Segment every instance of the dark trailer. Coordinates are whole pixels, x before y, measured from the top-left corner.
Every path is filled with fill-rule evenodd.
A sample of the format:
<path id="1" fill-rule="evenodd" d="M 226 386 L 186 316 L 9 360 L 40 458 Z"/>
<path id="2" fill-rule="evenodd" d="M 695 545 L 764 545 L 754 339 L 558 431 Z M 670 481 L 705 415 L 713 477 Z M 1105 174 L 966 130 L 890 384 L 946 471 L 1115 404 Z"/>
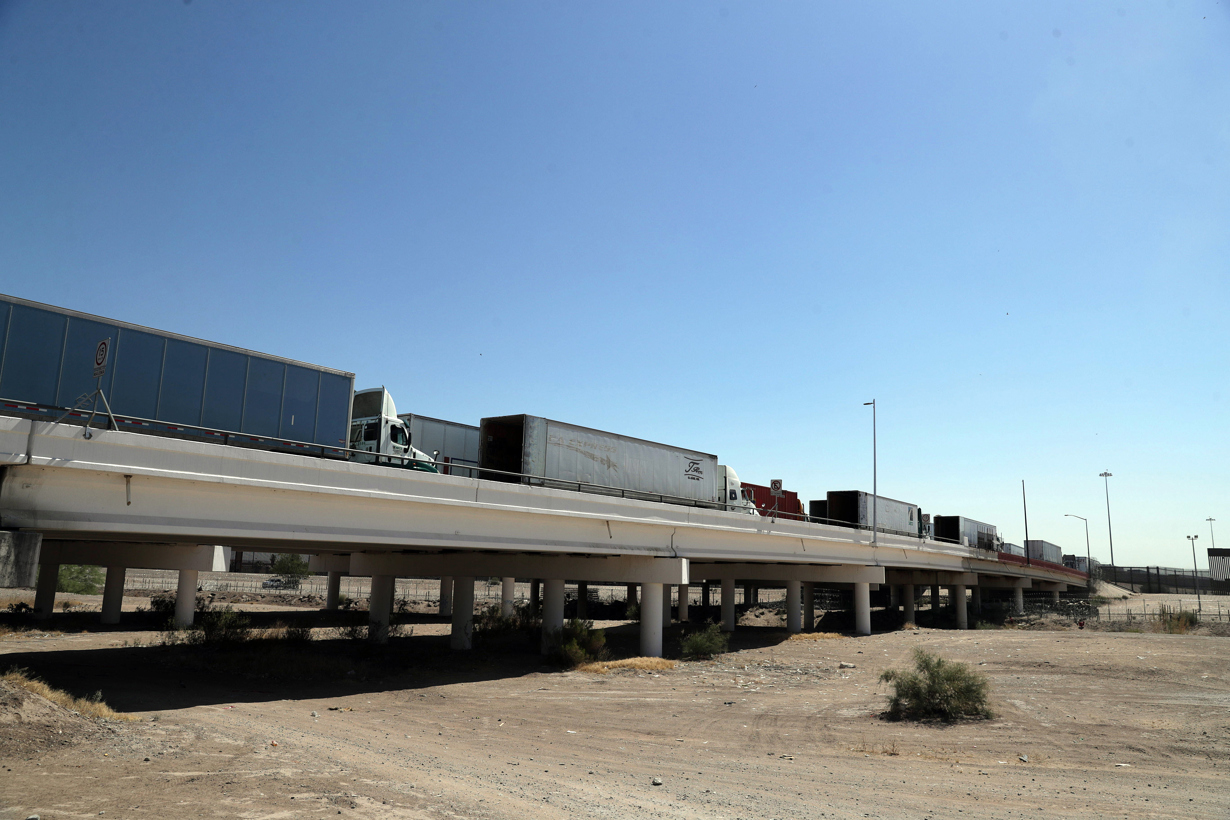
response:
<path id="1" fill-rule="evenodd" d="M 996 526 L 959 516 L 949 516 L 935 515 L 933 519 L 934 540 L 967 545 L 986 550 L 997 550 L 999 543 Z"/>
<path id="2" fill-rule="evenodd" d="M 122 429 L 194 439 L 344 458 L 347 439 L 354 374 L 201 340 L 0 294 L 0 413 L 43 419 L 57 419 L 82 396 L 95 390 L 94 355 L 99 342 L 110 338 L 110 349 L 100 386 Z"/>

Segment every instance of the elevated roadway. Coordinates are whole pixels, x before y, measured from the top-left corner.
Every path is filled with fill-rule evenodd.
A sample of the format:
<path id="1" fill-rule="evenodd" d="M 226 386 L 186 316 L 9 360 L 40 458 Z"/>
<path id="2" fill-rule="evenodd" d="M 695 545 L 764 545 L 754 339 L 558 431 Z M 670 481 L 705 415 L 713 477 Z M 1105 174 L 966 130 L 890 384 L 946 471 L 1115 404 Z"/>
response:
<path id="1" fill-rule="evenodd" d="M 0 415 L 0 526 L 43 535 L 38 612 L 49 615 L 55 594 L 45 583 L 60 563 L 91 563 L 108 567 L 107 590 L 120 590 L 104 600 L 104 620 L 117 617 L 124 567 L 143 566 L 180 569 L 180 620 L 189 621 L 197 571 L 206 568 L 203 544 L 306 554 L 334 580 L 343 572 L 373 576 L 371 616 L 378 629 L 387 626 L 393 577 L 438 576 L 455 579 L 454 646 L 469 646 L 469 607 L 475 576 L 526 577 L 544 580 L 544 629 L 562 625 L 564 581 L 641 584 L 642 649 L 659 655 L 666 586 L 715 581 L 723 590 L 724 626 L 733 629 L 733 584 L 737 581 L 786 585 L 788 627 L 805 628 L 803 599 L 816 583 L 853 588 L 857 630 L 870 632 L 870 592 L 882 583 L 893 586 L 910 618 L 916 585 L 949 586 L 964 624 L 966 591 L 1001 588 L 1041 588 L 1058 591 L 1085 578 L 1060 568 L 1007 564 L 976 548 L 880 533 L 874 545 L 870 532 L 819 524 L 342 461 L 121 431 L 95 430 L 88 440 L 77 426 Z"/>

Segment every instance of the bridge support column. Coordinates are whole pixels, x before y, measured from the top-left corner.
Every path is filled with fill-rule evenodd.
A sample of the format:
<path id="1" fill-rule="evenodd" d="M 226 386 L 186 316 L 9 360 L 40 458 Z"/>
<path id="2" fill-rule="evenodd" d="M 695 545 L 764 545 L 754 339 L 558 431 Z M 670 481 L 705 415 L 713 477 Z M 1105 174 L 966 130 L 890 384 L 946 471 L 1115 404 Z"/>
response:
<path id="1" fill-rule="evenodd" d="M 474 586 L 475 578 L 471 576 L 459 576 L 454 578 L 454 595 L 450 647 L 454 650 L 470 650 L 472 646 L 474 595 Z"/>
<path id="2" fill-rule="evenodd" d="M 803 629 L 807 631 L 813 631 L 815 628 L 815 586 L 813 582 L 804 582 L 803 587 Z"/>
<path id="3" fill-rule="evenodd" d="M 893 584 L 889 586 L 890 600 L 890 607 L 893 611 L 897 611 L 899 604 L 899 599 L 900 585 Z"/>
<path id="4" fill-rule="evenodd" d="M 870 583 L 858 582 L 853 584 L 854 590 L 854 601 L 855 633 L 862 635 L 871 635 L 870 590 Z"/>
<path id="5" fill-rule="evenodd" d="M 340 585 L 342 573 L 339 571 L 328 571 L 327 576 L 326 605 L 325 606 L 326 610 L 337 610 L 340 605 Z"/>
<path id="6" fill-rule="evenodd" d="M 541 609 L 540 605 L 541 595 L 541 583 L 538 578 L 531 579 L 530 598 L 530 606 L 531 612 L 540 613 Z"/>
<path id="7" fill-rule="evenodd" d="M 109 566 L 106 570 L 106 577 L 103 595 L 100 623 L 105 624 L 119 624 L 121 615 L 126 567 L 120 566 Z"/>
<path id="8" fill-rule="evenodd" d="M 646 657 L 662 657 L 663 631 L 662 617 L 664 609 L 662 604 L 663 592 L 663 584 L 645 583 L 641 585 L 642 598 L 640 612 L 640 654 Z"/>
<path id="9" fill-rule="evenodd" d="M 177 627 L 184 628 L 192 625 L 196 599 L 196 592 L 199 575 L 199 570 L 180 569 L 178 573 L 178 582 L 175 609 L 174 622 Z"/>
<path id="10" fill-rule="evenodd" d="M 1052 602 L 1056 604 L 1060 603 L 1060 593 L 1058 589 L 1052 591 Z"/>
<path id="11" fill-rule="evenodd" d="M 736 620 L 735 613 L 735 580 L 731 578 L 722 578 L 721 583 L 721 600 L 722 622 L 721 631 L 728 632 L 734 632 Z"/>
<path id="12" fill-rule="evenodd" d="M 688 584 L 682 584 L 678 586 L 678 619 L 681 623 L 685 623 L 689 621 L 690 588 Z"/>
<path id="13" fill-rule="evenodd" d="M 548 654 L 553 643 L 558 637 L 563 628 L 564 622 L 564 610 L 565 584 L 563 579 L 547 579 L 544 583 L 543 611 L 542 618 L 541 654 Z"/>
<path id="14" fill-rule="evenodd" d="M 981 586 L 975 584 L 972 588 L 972 607 L 976 618 L 982 615 L 982 603 Z"/>
<path id="15" fill-rule="evenodd" d="M 577 588 L 578 592 L 577 599 L 577 611 L 576 618 L 583 620 L 588 620 L 588 582 L 578 582 Z"/>
<path id="16" fill-rule="evenodd" d="M 454 579 L 450 576 L 440 577 L 439 606 L 438 614 L 447 617 L 452 615 L 453 607 L 454 585 Z"/>
<path id="17" fill-rule="evenodd" d="M 663 584 L 663 627 L 668 629 L 672 622 L 672 585 L 668 584 Z"/>
<path id="18" fill-rule="evenodd" d="M 915 587 L 912 583 L 903 585 L 902 591 L 903 607 L 903 623 L 915 623 L 916 616 L 915 611 Z"/>
<path id="19" fill-rule="evenodd" d="M 711 604 L 710 584 L 707 580 L 702 583 L 701 596 L 701 606 L 707 609 Z"/>
<path id="20" fill-rule="evenodd" d="M 60 565 L 58 563 L 50 564 L 44 563 L 39 566 L 36 589 L 34 618 L 40 620 L 50 619 L 54 609 L 56 589 L 58 581 L 58 573 Z"/>
<path id="21" fill-rule="evenodd" d="M 637 592 L 637 584 L 628 584 L 626 587 L 626 601 L 627 605 L 632 605 L 638 603 Z"/>
<path id="22" fill-rule="evenodd" d="M 502 577 L 501 602 L 501 614 L 504 618 L 513 616 L 515 609 L 516 581 L 515 577 Z"/>
<path id="23" fill-rule="evenodd" d="M 969 628 L 968 619 L 968 612 L 966 596 L 966 585 L 954 585 L 950 587 L 950 595 L 953 599 L 956 613 L 957 628 L 961 630 L 966 630 Z"/>
<path id="24" fill-rule="evenodd" d="M 934 583 L 931 587 L 931 612 L 933 620 L 938 616 L 940 604 L 940 586 Z"/>
<path id="25" fill-rule="evenodd" d="M 392 592 L 395 582 L 394 576 L 386 575 L 375 575 L 371 577 L 369 600 L 369 639 L 376 643 L 387 643 L 392 611 Z"/>
<path id="26" fill-rule="evenodd" d="M 1014 588 L 1014 610 L 1016 615 L 1024 615 L 1024 601 L 1023 588 L 1019 586 Z"/>
<path id="27" fill-rule="evenodd" d="M 798 633 L 802 631 L 802 613 L 801 609 L 802 585 L 800 581 L 792 580 L 786 582 L 786 610 L 787 630 L 791 633 Z"/>

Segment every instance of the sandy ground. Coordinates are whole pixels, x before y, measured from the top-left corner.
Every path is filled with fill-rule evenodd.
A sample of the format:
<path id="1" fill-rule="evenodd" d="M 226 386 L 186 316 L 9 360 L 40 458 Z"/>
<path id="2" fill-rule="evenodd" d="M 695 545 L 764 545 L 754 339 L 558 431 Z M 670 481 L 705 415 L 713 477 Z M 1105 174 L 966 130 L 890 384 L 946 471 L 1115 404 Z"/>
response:
<path id="1" fill-rule="evenodd" d="M 1069 630 L 897 631 L 860 638 L 793 639 L 769 626 L 740 629 L 729 654 L 660 672 L 614 671 L 604 675 L 557 671 L 516 641 L 459 655 L 447 652 L 444 622 L 423 617 L 410 636 L 379 649 L 316 630 L 318 640 L 288 657 L 273 651 L 241 662 L 208 647 L 156 647 L 157 633 L 87 627 L 58 613 L 46 631 L 12 633 L 0 640 L 0 667 L 22 666 L 80 697 L 101 690 L 108 704 L 139 717 L 135 722 L 95 724 L 67 713 L 53 718 L 30 706 L 9 708 L 0 750 L 0 818 L 129 817 L 691 818 L 1230 817 L 1230 638 Z M 990 677 L 996 719 L 948 726 L 885 722 L 877 716 L 887 701 L 880 671 L 905 667 L 915 646 L 967 663 Z M 635 645 L 635 626 L 618 626 L 610 632 L 612 646 L 630 651 Z M 285 613 L 269 610 L 252 616 L 271 620 Z"/>

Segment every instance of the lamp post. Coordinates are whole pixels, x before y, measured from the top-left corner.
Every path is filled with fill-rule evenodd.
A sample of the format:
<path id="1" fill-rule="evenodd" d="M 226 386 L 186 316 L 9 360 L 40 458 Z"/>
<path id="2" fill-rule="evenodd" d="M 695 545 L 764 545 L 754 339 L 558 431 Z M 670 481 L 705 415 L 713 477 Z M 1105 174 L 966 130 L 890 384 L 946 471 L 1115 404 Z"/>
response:
<path id="1" fill-rule="evenodd" d="M 1074 517 L 1083 521 L 1085 527 L 1087 546 L 1087 573 L 1091 582 L 1092 580 L 1092 567 L 1088 527 L 1088 520 L 1084 517 L 1072 514 L 1065 514 L 1065 517 Z"/>
<path id="2" fill-rule="evenodd" d="M 878 545 L 878 524 L 877 519 L 878 497 L 878 474 L 876 430 L 876 400 L 864 403 L 864 406 L 871 406 L 873 409 L 873 503 L 872 514 L 873 531 L 872 546 Z"/>
<path id="3" fill-rule="evenodd" d="M 1215 549 L 1215 542 L 1212 523 L 1216 520 L 1211 517 L 1206 519 L 1207 522 L 1210 523 L 1210 538 L 1211 548 Z"/>
<path id="4" fill-rule="evenodd" d="M 1114 582 L 1117 583 L 1117 568 L 1113 554 L 1113 529 L 1111 525 L 1111 517 L 1109 500 L 1108 479 L 1113 475 L 1108 471 L 1104 471 L 1100 475 L 1104 480 L 1106 495 L 1108 522 L 1108 533 L 1110 548 L 1110 555 Z"/>
<path id="5" fill-rule="evenodd" d="M 1187 536 L 1192 548 L 1193 562 L 1193 580 L 1196 587 L 1198 602 L 1198 613 L 1202 612 L 1198 573 L 1195 546 L 1195 541 L 1200 537 L 1196 534 Z"/>

